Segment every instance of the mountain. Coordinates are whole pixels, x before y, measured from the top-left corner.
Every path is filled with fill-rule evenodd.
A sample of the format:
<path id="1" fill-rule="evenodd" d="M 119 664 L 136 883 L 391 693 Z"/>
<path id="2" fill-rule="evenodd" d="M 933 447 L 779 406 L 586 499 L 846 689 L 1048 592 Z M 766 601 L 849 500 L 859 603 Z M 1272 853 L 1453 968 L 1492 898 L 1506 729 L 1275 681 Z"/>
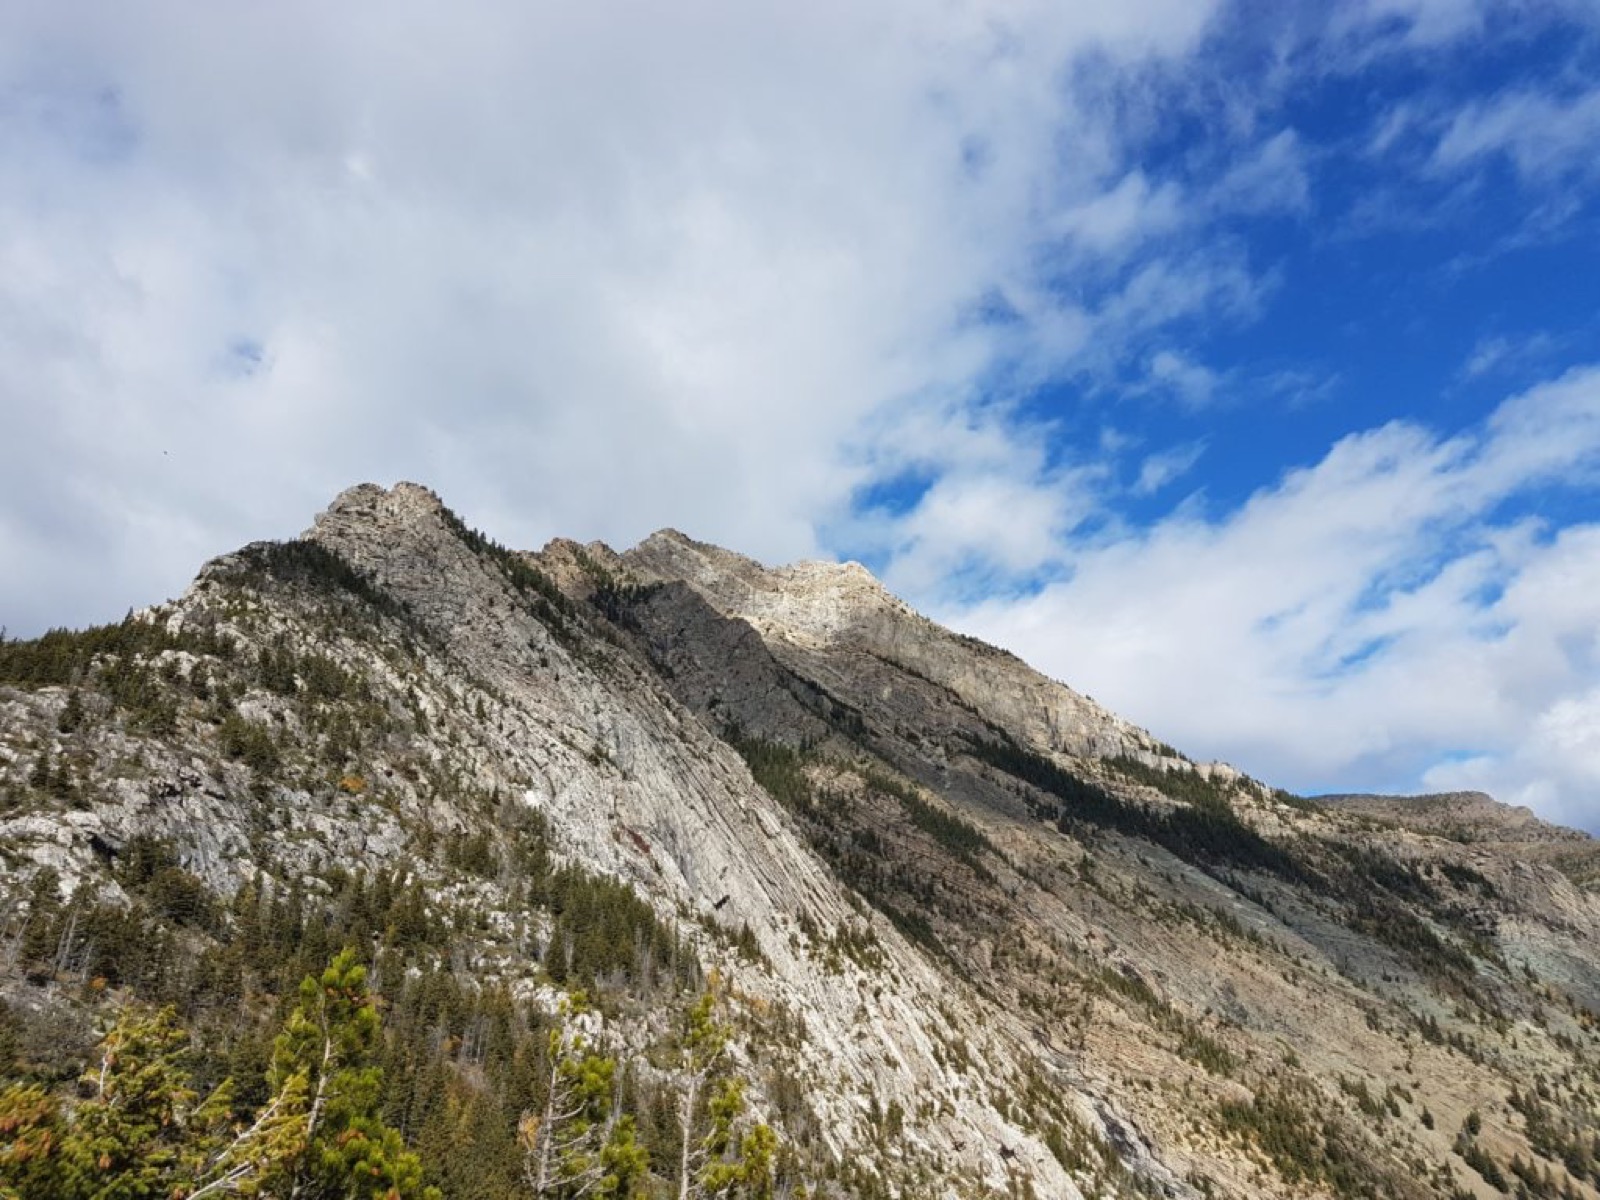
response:
<path id="1" fill-rule="evenodd" d="M 346 490 L 298 540 L 250 545 L 206 564 L 184 596 L 110 626 L 0 645 L 0 1067 L 80 1105 L 99 1021 L 140 1002 L 172 1004 L 194 1048 L 196 1084 L 235 1078 L 237 1122 L 262 1112 L 275 1026 L 341 943 L 355 945 L 384 1008 L 382 1112 L 447 1196 L 537 1195 L 525 1172 L 554 1075 L 548 1060 L 574 1027 L 615 1066 L 616 1097 L 651 1160 L 638 1194 L 677 1194 L 686 1142 L 679 1106 L 697 1081 L 687 1015 L 705 994 L 727 1041 L 715 1071 L 744 1088 L 735 1126 L 774 1133 L 773 1190 L 725 1179 L 723 1195 L 963 1197 L 1600 1196 L 1600 843 L 1477 796 L 1300 798 L 1178 751 L 1009 654 L 923 619 L 855 564 L 805 563 L 774 569 L 668 529 L 627 551 L 557 540 L 536 553 L 515 552 L 468 528 L 425 487 Z M 24 1144 L 0 1103 L 0 1194 Z M 725 1137 L 705 1153 L 736 1164 L 742 1142 Z"/>

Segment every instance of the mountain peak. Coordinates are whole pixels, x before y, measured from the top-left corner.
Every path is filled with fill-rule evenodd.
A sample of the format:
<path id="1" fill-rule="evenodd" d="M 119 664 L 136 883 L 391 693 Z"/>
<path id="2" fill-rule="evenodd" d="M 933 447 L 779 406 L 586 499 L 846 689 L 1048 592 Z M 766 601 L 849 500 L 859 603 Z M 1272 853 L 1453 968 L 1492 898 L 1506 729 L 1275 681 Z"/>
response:
<path id="1" fill-rule="evenodd" d="M 663 578 L 678 577 L 709 582 L 728 578 L 753 579 L 765 574 L 766 568 L 755 559 L 691 537 L 674 528 L 663 528 L 653 533 L 621 556 L 631 569 L 646 575 Z"/>
<path id="2" fill-rule="evenodd" d="M 388 524 L 414 525 L 422 520 L 437 519 L 446 511 L 443 501 L 437 493 L 423 484 L 401 480 L 387 489 L 376 483 L 364 482 L 347 488 L 338 494 L 316 518 L 306 536 L 313 536 L 325 525 L 335 526 L 362 521 L 377 521 Z"/>
<path id="3" fill-rule="evenodd" d="M 655 1051 L 672 1043 L 676 998 L 716 972 L 718 1000 L 737 1018 L 726 1058 L 786 1144 L 783 1158 L 818 1198 L 1160 1195 L 1176 1200 L 1308 1193 L 1446 1200 L 1519 1168 L 1595 1200 L 1591 1114 L 1600 1079 L 1600 846 L 1476 794 L 1299 803 L 1220 766 L 1198 765 L 1016 657 L 924 619 L 856 562 L 771 566 L 665 528 L 624 553 L 556 538 L 536 554 L 512 551 L 466 526 L 427 487 L 354 486 L 337 496 L 300 541 L 256 544 L 213 562 L 185 597 L 127 625 L 0 646 L 0 913 L 11 913 L 0 969 L 0 1044 L 52 1053 L 48 1078 L 73 1080 L 85 1063 L 59 1034 L 131 999 L 190 1002 L 187 980 L 227 989 L 205 961 L 241 964 L 250 1004 L 227 992 L 206 1045 L 233 1062 L 251 1012 L 294 990 L 309 946 L 357 945 L 379 954 L 393 1012 L 419 1012 L 419 995 L 460 995 L 451 1015 L 404 1023 L 424 1079 L 483 1100 L 484 1131 L 450 1196 L 488 1195 L 488 1179 L 517 1177 L 517 1121 L 528 1095 L 494 1056 L 533 1063 L 569 989 L 597 998 L 590 1033 L 640 1090 L 628 1115 L 675 1112 L 681 1073 Z M 685 1139 L 640 1119 L 658 1194 L 670 1194 Z"/>

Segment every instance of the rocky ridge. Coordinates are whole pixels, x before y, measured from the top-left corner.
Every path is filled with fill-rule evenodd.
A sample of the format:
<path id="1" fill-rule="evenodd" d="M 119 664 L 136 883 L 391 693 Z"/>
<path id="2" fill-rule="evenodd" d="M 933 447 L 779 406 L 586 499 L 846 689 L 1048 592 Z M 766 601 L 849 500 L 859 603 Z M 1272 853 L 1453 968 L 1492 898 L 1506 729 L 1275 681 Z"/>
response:
<path id="1" fill-rule="evenodd" d="M 666 530 L 627 552 L 560 541 L 533 555 L 508 551 L 467 528 L 425 487 L 350 488 L 290 547 L 252 546 L 208 564 L 183 598 L 136 617 L 165 636 L 138 652 L 154 699 L 131 703 L 100 655 L 65 685 L 0 685 L 0 886 L 18 902 L 7 936 L 25 941 L 29 886 L 49 866 L 65 903 L 88 887 L 109 904 L 134 904 L 117 859 L 141 837 L 176 847 L 183 869 L 225 898 L 267 877 L 317 890 L 336 869 L 393 870 L 419 882 L 437 911 L 470 912 L 479 931 L 455 949 L 465 978 L 506 981 L 527 1004 L 553 1004 L 552 920 L 526 910 L 514 868 L 519 822 L 538 819 L 559 859 L 628 884 L 729 984 L 757 1103 L 804 1152 L 802 1170 L 822 1195 L 1498 1196 L 1496 1183 L 1599 1196 L 1589 1135 L 1600 1089 L 1600 900 L 1592 881 L 1593 842 L 1460 798 L 1417 805 L 1352 797 L 1313 805 L 1178 752 L 1002 651 L 953 634 L 917 615 L 855 564 L 772 568 Z M 11 979 L 5 995 L 24 1010 L 71 992 L 72 953 L 47 978 Z M 649 1011 L 620 1002 L 607 1018 L 616 1037 L 643 1056 L 658 1030 Z M 493 869 L 465 872 L 453 847 L 475 838 L 492 848 Z"/>
<path id="2" fill-rule="evenodd" d="M 1083 757 L 1153 752 L 1157 745 L 1149 735 L 1065 686 L 1045 678 L 1009 653 L 937 627 L 891 594 L 858 563 L 805 562 L 771 571 L 748 559 L 668 530 L 656 533 L 618 559 L 623 567 L 645 580 L 682 581 L 694 588 L 723 616 L 747 623 L 790 668 L 799 670 L 830 650 L 848 651 L 858 664 L 863 656 L 876 657 L 892 670 L 926 679 L 976 709 L 983 718 L 1053 752 Z"/>

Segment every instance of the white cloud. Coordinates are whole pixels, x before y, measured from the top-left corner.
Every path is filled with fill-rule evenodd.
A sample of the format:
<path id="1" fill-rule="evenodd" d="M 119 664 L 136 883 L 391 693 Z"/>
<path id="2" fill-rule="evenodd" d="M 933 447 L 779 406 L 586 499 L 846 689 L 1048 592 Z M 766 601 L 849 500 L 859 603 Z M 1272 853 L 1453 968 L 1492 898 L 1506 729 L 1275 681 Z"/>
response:
<path id="1" fill-rule="evenodd" d="M 816 553 L 818 524 L 845 519 L 853 491 L 896 454 L 886 412 L 935 426 L 968 407 L 998 372 L 1035 380 L 1209 300 L 1253 287 L 1242 263 L 1144 260 L 1119 309 L 1067 296 L 1051 277 L 1066 212 L 1115 272 L 1170 216 L 1172 194 L 1122 167 L 1118 115 L 1080 104 L 1072 81 L 1080 63 L 1111 76 L 1193 48 L 1215 5 L 1184 0 L 926 5 L 896 1 L 759 9 L 713 0 L 683 8 L 489 4 L 466 16 L 424 4 L 127 7 L 71 0 L 5 8 L 0 18 L 0 344 L 8 435 L 31 450 L 0 478 L 0 618 L 16 631 L 107 616 L 180 588 L 201 558 L 254 537 L 293 534 L 338 489 L 357 479 L 421 478 L 498 536 L 529 545 L 557 532 L 627 542 L 666 522 L 773 559 Z M 991 295 L 1015 309 L 1009 323 L 971 318 Z"/>
<path id="2" fill-rule="evenodd" d="M 1391 52 L 1397 48 L 1437 52 L 1474 37 L 1489 36 L 1521 38 L 1556 23 L 1600 26 L 1600 14 L 1590 0 L 1351 0 L 1333 10 L 1332 26 L 1338 33 L 1367 41 L 1369 53 Z"/>
<path id="3" fill-rule="evenodd" d="M 1547 371 L 1549 362 L 1558 360 L 1561 352 L 1570 347 L 1571 335 L 1556 335 L 1546 331 L 1535 331 L 1526 333 L 1486 335 L 1479 338 L 1460 370 L 1461 378 L 1468 380 L 1478 380 L 1487 377 L 1506 377 L 1525 373 Z"/>
<path id="4" fill-rule="evenodd" d="M 1171 180 L 1152 181 L 1141 167 L 1132 168 L 1099 191 L 1065 206 L 1046 225 L 1051 236 L 1063 244 L 1057 256 L 1070 261 L 1074 253 L 1090 260 L 1105 256 L 1123 259 L 1163 239 L 1201 226 L 1218 216 L 1302 211 L 1309 206 L 1310 182 L 1304 150 L 1295 131 L 1284 129 L 1257 144 L 1230 152 L 1219 177 L 1202 188 L 1187 190 Z"/>
<path id="5" fill-rule="evenodd" d="M 1161 350 L 1152 357 L 1148 370 L 1149 378 L 1157 387 L 1172 392 L 1186 407 L 1203 408 L 1212 401 L 1220 382 L 1216 372 L 1173 351 Z"/>
<path id="6" fill-rule="evenodd" d="M 1513 7 L 1502 0 L 1361 0 L 1350 6 L 1347 16 L 1353 23 L 1358 20 L 1378 23 L 1393 21 L 1403 24 L 1408 40 L 1429 46 L 1455 40 L 1482 29 L 1494 10 Z"/>
<path id="7" fill-rule="evenodd" d="M 906 594 L 923 594 L 959 576 L 1008 579 L 1039 570 L 1057 557 L 1062 539 L 1086 515 L 1089 505 L 1070 479 L 1054 476 L 1013 479 L 993 474 L 945 474 L 930 488 L 910 515 L 895 525 L 896 544 L 886 582 Z"/>
<path id="8" fill-rule="evenodd" d="M 1135 170 L 1128 173 L 1109 190 L 1091 198 L 1060 214 L 1053 223 L 1055 231 L 1086 251 L 1098 254 L 1125 251 L 1134 243 L 1162 235 L 1176 228 L 1183 220 L 1183 198 L 1178 188 L 1169 183 L 1152 186 L 1141 170 Z"/>
<path id="9" fill-rule="evenodd" d="M 1504 155 L 1513 163 L 1522 179 L 1541 184 L 1564 176 L 1593 174 L 1600 142 L 1600 88 L 1569 98 L 1523 90 L 1503 95 L 1487 103 L 1471 105 L 1455 115 L 1435 147 L 1432 160 L 1435 169 L 1451 171 L 1471 166 L 1490 156 Z"/>
<path id="10" fill-rule="evenodd" d="M 1559 697 L 1525 723 L 1523 740 L 1501 752 L 1445 761 L 1426 771 L 1422 786 L 1438 791 L 1473 790 L 1485 791 L 1506 803 L 1529 807 L 1549 819 L 1600 832 L 1600 687 L 1576 694 Z"/>
<path id="11" fill-rule="evenodd" d="M 1304 149 L 1296 132 L 1285 128 L 1272 136 L 1237 161 L 1224 175 L 1212 191 L 1212 202 L 1224 211 L 1243 213 L 1298 212 L 1306 210 L 1310 203 L 1310 183 Z"/>
<path id="12" fill-rule="evenodd" d="M 1477 343 L 1463 368 L 1463 374 L 1469 378 L 1475 378 L 1495 370 L 1512 354 L 1511 343 L 1504 337 L 1495 336 L 1481 339 Z"/>
<path id="13" fill-rule="evenodd" d="M 1146 457 L 1141 464 L 1133 489 L 1135 495 L 1145 496 L 1154 494 L 1188 473 L 1202 457 L 1205 447 L 1200 443 L 1175 447 Z"/>
<path id="14" fill-rule="evenodd" d="M 1203 314 L 1214 321 L 1245 321 L 1256 315 L 1271 281 L 1252 275 L 1238 259 L 1225 254 L 1198 252 L 1188 257 L 1157 260 L 1139 269 L 1103 310 L 1104 323 L 1114 330 L 1147 330 L 1185 318 Z"/>
<path id="15" fill-rule="evenodd" d="M 1381 157 L 1412 135 L 1419 123 L 1420 117 L 1416 104 L 1408 101 L 1397 104 L 1384 113 L 1369 137 L 1365 149 L 1366 154 L 1373 157 Z"/>
<path id="16" fill-rule="evenodd" d="M 1184 509 L 1143 533 L 1084 545 L 1068 555 L 1072 575 L 1026 598 L 945 611 L 960 627 L 1004 644 L 1187 749 L 1236 761 L 1269 779 L 1298 786 L 1492 781 L 1507 799 L 1522 799 L 1591 828 L 1600 827 L 1600 792 L 1585 782 L 1595 762 L 1595 691 L 1600 680 L 1600 526 L 1572 526 L 1551 537 L 1532 520 L 1506 518 L 1502 505 L 1538 489 L 1589 484 L 1600 462 L 1600 369 L 1577 371 L 1506 401 L 1482 427 L 1448 439 L 1402 423 L 1348 436 L 1313 467 L 1298 470 L 1214 520 Z"/>

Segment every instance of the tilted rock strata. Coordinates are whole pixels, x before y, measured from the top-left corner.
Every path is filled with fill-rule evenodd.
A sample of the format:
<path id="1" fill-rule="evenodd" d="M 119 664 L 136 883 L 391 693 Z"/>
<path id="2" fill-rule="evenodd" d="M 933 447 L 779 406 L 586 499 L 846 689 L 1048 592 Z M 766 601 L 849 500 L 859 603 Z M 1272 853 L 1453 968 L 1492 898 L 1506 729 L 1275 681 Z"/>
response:
<path id="1" fill-rule="evenodd" d="M 425 879 L 437 903 L 476 908 L 486 929 L 475 966 L 535 998 L 551 995 L 510 902 L 514 879 L 462 878 L 419 842 L 419 830 L 472 831 L 485 817 L 457 794 L 504 797 L 547 816 L 565 858 L 628 883 L 691 940 L 752 1008 L 796 1013 L 806 1033 L 795 1045 L 741 1045 L 739 1054 L 795 1073 L 828 1154 L 859 1161 L 905 1195 L 1074 1197 L 1091 1188 L 1170 1195 L 1386 1194 L 1491 1194 L 1455 1151 L 1462 1122 L 1475 1110 L 1499 1162 L 1538 1157 L 1508 1095 L 1538 1079 L 1572 1113 L 1599 1094 L 1600 899 L 1580 868 L 1594 844 L 1468 796 L 1417 804 L 1371 798 L 1292 806 L 1225 767 L 1194 768 L 1148 734 L 1002 652 L 939 628 L 891 596 L 859 566 L 809 563 L 774 570 L 667 530 L 624 553 L 562 541 L 525 556 L 475 540 L 425 487 L 345 491 L 303 536 L 349 563 L 371 593 L 336 598 L 259 572 L 252 547 L 210 563 L 184 598 L 147 614 L 170 630 L 226 634 L 247 660 L 279 647 L 323 657 L 367 688 L 366 706 L 390 721 L 363 749 L 371 780 L 318 781 L 316 755 L 326 740 L 290 701 L 259 688 L 237 698 L 239 719 L 272 732 L 292 770 L 269 788 L 248 761 L 225 753 L 191 701 L 165 736 L 145 736 L 108 710 L 75 734 L 59 733 L 66 692 L 0 690 L 0 768 L 17 788 L 44 755 L 76 756 L 87 807 L 38 805 L 0 819 L 4 883 L 14 894 L 41 863 L 58 868 L 67 895 L 79 880 L 105 880 L 106 854 L 142 833 L 179 844 L 188 868 L 227 894 L 268 861 L 280 876 L 314 882 L 334 866 L 402 867 Z M 1262 1110 L 1313 1131 L 1301 1177 L 1250 1130 Z M 786 747 L 797 770 L 787 807 L 753 778 L 738 748 Z M 192 682 L 198 659 L 169 649 L 160 667 L 177 686 Z M 731 949 L 737 935 L 753 939 L 759 961 Z M 1593 1179 L 1570 1179 L 1573 1195 L 1596 1196 Z"/>

